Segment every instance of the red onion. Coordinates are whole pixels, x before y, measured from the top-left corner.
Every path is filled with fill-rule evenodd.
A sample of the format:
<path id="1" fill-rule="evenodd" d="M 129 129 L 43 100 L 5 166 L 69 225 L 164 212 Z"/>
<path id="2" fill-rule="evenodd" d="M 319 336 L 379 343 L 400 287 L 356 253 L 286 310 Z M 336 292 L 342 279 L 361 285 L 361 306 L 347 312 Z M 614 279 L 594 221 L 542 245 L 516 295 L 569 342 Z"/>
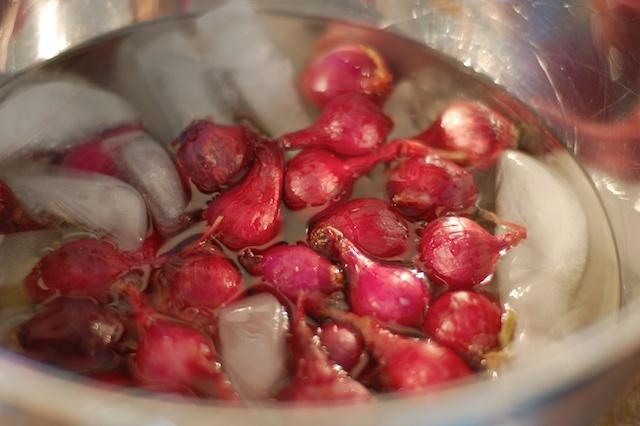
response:
<path id="1" fill-rule="evenodd" d="M 255 153 L 255 162 L 251 169 L 242 182 L 211 201 L 205 215 L 210 225 L 220 219 L 218 239 L 229 248 L 236 250 L 251 246 L 257 246 L 267 243 L 277 235 L 281 226 L 281 212 L 280 203 L 282 190 L 283 172 L 283 158 L 282 151 L 276 146 L 269 143 L 261 143 L 256 146 Z"/>
<path id="2" fill-rule="evenodd" d="M 278 398 L 282 400 L 301 402 L 340 401 L 367 401 L 373 398 L 365 387 L 349 376 L 346 372 L 331 361 L 320 345 L 319 341 L 307 324 L 299 302 L 298 308 L 293 319 L 292 332 L 292 340 L 295 368 L 294 376 L 291 382 L 280 394 Z"/>
<path id="3" fill-rule="evenodd" d="M 415 340 L 395 335 L 386 330 L 379 329 L 375 338 L 373 352 L 379 362 L 384 364 L 381 382 L 383 388 L 389 391 L 412 392 L 423 390 L 438 385 L 469 376 L 472 372 L 462 359 L 449 349 L 433 341 L 427 340 Z"/>
<path id="4" fill-rule="evenodd" d="M 280 138 L 279 143 L 286 149 L 295 149 L 307 147 L 323 147 L 341 155 L 352 156 L 362 155 L 373 151 L 384 143 L 393 126 L 392 121 L 381 111 L 379 107 L 362 95 L 354 94 L 347 94 L 335 98 L 328 102 L 315 122 L 308 128 L 284 135 Z"/>
<path id="5" fill-rule="evenodd" d="M 380 54 L 372 48 L 359 44 L 352 44 L 339 47 L 318 56 L 309 64 L 302 74 L 301 83 L 301 92 L 307 101 L 317 106 L 322 106 L 332 99 L 342 94 L 349 93 L 359 93 L 365 95 L 378 104 L 382 104 L 391 92 L 393 84 L 393 78 Z"/>
<path id="6" fill-rule="evenodd" d="M 99 306 L 94 300 L 87 298 L 59 298 L 46 305 L 30 319 L 18 328 L 17 335 L 21 345 L 29 355 L 41 360 L 77 370 L 82 370 L 100 368 L 100 364 L 113 356 L 111 352 L 115 344 L 119 342 L 124 332 L 124 326 L 119 315 L 107 308 Z"/>
<path id="7" fill-rule="evenodd" d="M 477 223 L 467 218 L 450 216 L 437 219 L 427 225 L 422 234 L 419 247 L 420 257 L 427 275 L 434 281 L 447 287 L 452 290 L 465 290 L 483 282 L 493 274 L 500 253 L 510 248 L 526 237 L 526 230 L 520 226 L 508 223 L 509 231 L 497 237 L 489 233 Z"/>
<path id="8" fill-rule="evenodd" d="M 470 212 L 474 209 L 478 191 L 473 177 L 469 172 L 457 165 L 436 155 L 428 155 L 419 157 L 412 157 L 395 166 L 390 172 L 387 184 L 387 191 L 394 207 L 404 216 L 413 219 L 431 220 L 440 216 L 453 213 L 462 214 Z"/>
<path id="9" fill-rule="evenodd" d="M 207 120 L 197 120 L 187 127 L 172 144 L 179 146 L 178 153 L 178 164 L 184 175 L 188 177 L 200 191 L 207 193 L 217 191 L 234 183 L 241 177 L 248 168 L 252 159 L 252 148 L 259 137 L 243 126 L 229 126 L 219 125 Z"/>
<path id="10" fill-rule="evenodd" d="M 425 282 L 407 268 L 393 264 L 385 264 L 377 262 L 366 256 L 354 244 L 334 228 L 327 227 L 316 232 L 312 244 L 320 249 L 325 249 L 329 247 L 342 263 L 349 283 L 348 293 L 351 310 L 358 315 L 365 315 L 374 317 L 382 321 L 395 323 L 400 325 L 417 326 L 422 324 L 424 313 L 428 305 L 430 297 L 430 292 Z"/>
<path id="11" fill-rule="evenodd" d="M 238 399 L 229 381 L 222 371 L 213 342 L 204 334 L 185 324 L 159 316 L 150 309 L 140 294 L 131 289 L 126 290 L 132 303 L 139 332 L 138 348 L 133 358 L 131 367 L 133 377 L 137 384 L 158 390 L 183 391 L 185 388 L 200 396 L 213 396 L 219 399 L 232 400 Z"/>
<path id="12" fill-rule="evenodd" d="M 267 249 L 263 254 L 253 250 L 247 250 L 240 254 L 239 261 L 251 274 L 262 276 L 263 281 L 271 284 L 292 301 L 297 300 L 301 292 L 305 292 L 310 297 L 317 295 L 327 295 L 343 288 L 343 276 L 339 269 L 322 256 L 306 246 L 302 245 L 278 245 Z"/>
<path id="13" fill-rule="evenodd" d="M 502 150 L 515 146 L 518 138 L 518 130 L 507 118 L 480 102 L 466 101 L 452 104 L 445 109 L 431 127 L 415 137 L 433 147 L 466 153 L 467 160 L 460 162 L 464 165 L 487 169 L 494 166 Z"/>
<path id="14" fill-rule="evenodd" d="M 351 326 L 339 323 L 329 322 L 322 325 L 320 329 L 320 339 L 330 358 L 347 372 L 351 372 L 358 364 L 364 355 L 364 341 L 361 334 Z"/>
<path id="15" fill-rule="evenodd" d="M 457 291 L 443 294 L 432 303 L 425 318 L 424 327 L 425 332 L 441 343 L 470 359 L 477 360 L 490 351 L 498 348 L 499 344 L 498 338 L 501 328 L 502 309 L 498 304 L 492 301 L 484 295 L 467 291 Z"/>
<path id="16" fill-rule="evenodd" d="M 349 313 L 333 311 L 328 314 L 338 320 L 351 323 L 361 331 L 367 345 L 371 348 L 373 356 L 378 363 L 378 384 L 384 391 L 415 392 L 425 390 L 455 380 L 469 376 L 472 372 L 463 360 L 451 350 L 434 341 L 409 338 L 395 334 L 384 328 L 376 321 Z"/>
<path id="17" fill-rule="evenodd" d="M 334 204 L 350 196 L 355 182 L 359 177 L 369 172 L 378 164 L 390 162 L 401 156 L 420 155 L 429 151 L 428 147 L 410 140 L 399 140 L 382 146 L 377 150 L 366 155 L 347 159 L 341 159 L 332 153 L 322 148 L 308 148 L 304 150 L 288 163 L 284 179 L 284 200 L 288 207 L 295 210 L 310 206 L 326 206 Z"/>
<path id="18" fill-rule="evenodd" d="M 74 241 L 66 244 L 43 257 L 37 264 L 25 280 L 25 286 L 28 294 L 35 301 L 41 302 L 58 295 L 82 295 L 102 299 L 106 296 L 114 282 L 132 269 L 145 263 L 145 261 L 136 260 L 131 256 L 118 250 L 111 244 L 105 241 L 88 238 Z"/>
<path id="19" fill-rule="evenodd" d="M 188 247 L 178 254 L 173 256 L 159 269 L 154 271 L 152 281 L 167 293 L 165 299 L 160 302 L 164 310 L 173 311 L 181 311 L 187 308 L 197 308 L 216 309 L 237 295 L 242 289 L 242 276 L 235 264 L 217 247 L 209 243 L 199 245 L 195 247 Z"/>
<path id="20" fill-rule="evenodd" d="M 382 258 L 390 258 L 406 253 L 410 246 L 408 226 L 405 221 L 382 200 L 366 198 L 352 200 L 328 210 L 313 220 L 310 227 L 309 238 L 313 240 L 313 235 L 317 230 L 330 226 L 340 231 L 348 239 L 368 254 Z"/>

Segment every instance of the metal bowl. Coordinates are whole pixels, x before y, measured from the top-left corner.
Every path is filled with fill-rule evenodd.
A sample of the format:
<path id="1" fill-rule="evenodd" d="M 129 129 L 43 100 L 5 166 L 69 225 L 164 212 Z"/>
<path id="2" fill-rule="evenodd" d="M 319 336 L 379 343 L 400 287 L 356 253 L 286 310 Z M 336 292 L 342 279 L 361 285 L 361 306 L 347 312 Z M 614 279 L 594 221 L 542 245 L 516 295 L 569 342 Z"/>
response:
<path id="1" fill-rule="evenodd" d="M 228 407 L 200 402 L 97 388 L 60 373 L 48 370 L 9 352 L 0 352 L 0 404 L 17 415 L 75 424 L 200 424 L 204 421 L 225 424 L 365 425 L 470 424 L 585 424 L 593 421 L 622 392 L 640 369 L 640 299 L 640 264 L 634 256 L 640 245 L 640 135 L 640 105 L 640 7 L 635 0 L 482 0 L 423 0 L 405 1 L 383 0 L 264 0 L 252 2 L 257 11 L 346 21 L 392 32 L 425 46 L 477 72 L 527 105 L 535 116 L 539 117 L 584 167 L 604 203 L 619 250 L 622 305 L 619 311 L 546 347 L 539 357 L 502 373 L 498 380 L 474 382 L 425 396 L 387 398 L 371 405 L 296 408 L 280 406 Z M 144 0 L 10 0 L 0 3 L 0 69 L 8 80 L 31 69 L 118 33 L 152 23 L 196 15 L 218 5 L 222 1 Z"/>

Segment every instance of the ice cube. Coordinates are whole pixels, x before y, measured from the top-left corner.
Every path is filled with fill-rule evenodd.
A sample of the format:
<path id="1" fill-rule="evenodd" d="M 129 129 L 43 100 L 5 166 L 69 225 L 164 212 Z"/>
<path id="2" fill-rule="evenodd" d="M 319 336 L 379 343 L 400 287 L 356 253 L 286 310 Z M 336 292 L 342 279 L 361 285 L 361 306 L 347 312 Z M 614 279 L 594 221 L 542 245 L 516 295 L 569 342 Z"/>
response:
<path id="1" fill-rule="evenodd" d="M 136 132 L 136 137 L 132 138 L 121 149 L 118 161 L 121 174 L 125 180 L 138 190 L 144 198 L 157 226 L 163 234 L 170 234 L 178 230 L 181 224 L 181 219 L 188 202 L 184 187 L 175 165 L 168 153 L 154 140 L 147 134 L 143 132 Z"/>
<path id="2" fill-rule="evenodd" d="M 64 236 L 60 229 L 47 229 L 43 230 L 14 233 L 0 237 L 0 276 L 0 289 L 4 289 L 8 287 L 16 287 L 20 286 L 24 279 L 35 265 L 47 252 L 56 248 Z"/>
<path id="3" fill-rule="evenodd" d="M 148 128 L 164 142 L 171 142 L 192 120 L 211 116 L 216 122 L 227 123 L 231 121 L 236 102 L 233 94 L 226 90 L 221 77 L 207 71 L 193 39 L 187 36 L 181 27 L 157 31 L 146 30 L 130 37 L 121 45 L 116 62 L 115 73 L 115 85 L 138 107 Z"/>
<path id="4" fill-rule="evenodd" d="M 219 320 L 219 333 L 221 345 L 222 362 L 235 388 L 244 399 L 257 400 L 270 397 L 287 375 L 287 346 L 286 341 L 289 324 L 286 310 L 273 295 L 262 293 L 245 299 L 222 310 Z"/>
<path id="5" fill-rule="evenodd" d="M 210 117 L 219 123 L 229 123 L 240 118 L 248 118 L 274 136 L 308 126 L 310 122 L 296 89 L 292 64 L 274 45 L 256 14 L 245 0 L 227 3 L 196 20 L 193 28 L 185 25 L 143 30 L 129 38 L 120 46 L 116 62 L 115 84 L 119 91 L 126 94 L 142 113 L 145 122 L 153 134 L 165 142 L 171 141 L 194 119 Z"/>
<path id="6" fill-rule="evenodd" d="M 64 76 L 45 81 L 33 83 L 15 88 L 0 104 L 0 161 L 32 150 L 47 150 L 67 147 L 101 130 L 138 119 L 138 115 L 129 103 L 114 94 L 91 85 L 82 79 L 69 76 Z"/>
<path id="7" fill-rule="evenodd" d="M 587 219 L 579 199 L 566 181 L 545 164 L 521 152 L 506 151 L 499 161 L 496 202 L 497 213 L 502 219 L 524 225 L 527 229 L 527 239 L 511 250 L 499 261 L 497 269 L 497 284 L 503 303 L 517 313 L 517 327 L 514 339 L 514 347 L 529 345 L 534 341 L 543 341 L 565 335 L 576 327 L 572 317 L 572 303 L 576 295 L 585 267 L 589 245 Z"/>
<path id="8" fill-rule="evenodd" d="M 250 111 L 251 118 L 255 119 L 262 128 L 273 136 L 307 127 L 310 123 L 310 118 L 305 111 L 302 100 L 298 93 L 292 63 L 275 45 L 257 14 L 253 10 L 251 4 L 245 0 L 237 0 L 232 2 L 228 2 L 197 19 L 195 23 L 195 36 L 204 58 L 209 73 L 226 76 L 239 93 L 242 101 Z"/>
<path id="9" fill-rule="evenodd" d="M 123 181 L 103 175 L 65 170 L 60 168 L 39 166 L 3 171 L 3 177 L 21 202 L 26 212 L 39 223 L 64 223 L 78 226 L 84 229 L 109 238 L 123 250 L 137 250 L 142 244 L 148 230 L 148 213 L 143 199 L 135 189 Z"/>

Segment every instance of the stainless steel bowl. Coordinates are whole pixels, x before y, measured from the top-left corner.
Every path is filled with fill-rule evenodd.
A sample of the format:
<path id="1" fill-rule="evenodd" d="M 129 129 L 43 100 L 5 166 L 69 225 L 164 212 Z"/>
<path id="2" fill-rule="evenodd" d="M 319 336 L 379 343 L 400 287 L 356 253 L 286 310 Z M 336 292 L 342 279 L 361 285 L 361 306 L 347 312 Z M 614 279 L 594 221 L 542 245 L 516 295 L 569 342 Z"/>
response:
<path id="1" fill-rule="evenodd" d="M 307 0 L 254 0 L 256 10 L 341 20 L 392 31 L 433 49 L 483 75 L 529 106 L 549 127 L 585 167 L 603 201 L 619 248 L 623 301 L 620 311 L 547 347 L 541 356 L 524 365 L 504 371 L 499 380 L 473 383 L 426 396 L 385 399 L 374 405 L 303 408 L 268 406 L 237 408 L 99 389 L 39 367 L 9 352 L 0 354 L 0 403 L 17 413 L 73 424 L 199 424 L 204 421 L 225 424 L 359 425 L 476 424 L 584 424 L 594 421 L 640 370 L 640 299 L 640 264 L 634 255 L 640 246 L 640 132 L 640 104 L 640 4 L 635 0 L 410 0 Z M 148 23 L 201 13 L 222 2 L 201 0 L 7 0 L 1 3 L 0 66 L 6 79 L 111 33 Z"/>

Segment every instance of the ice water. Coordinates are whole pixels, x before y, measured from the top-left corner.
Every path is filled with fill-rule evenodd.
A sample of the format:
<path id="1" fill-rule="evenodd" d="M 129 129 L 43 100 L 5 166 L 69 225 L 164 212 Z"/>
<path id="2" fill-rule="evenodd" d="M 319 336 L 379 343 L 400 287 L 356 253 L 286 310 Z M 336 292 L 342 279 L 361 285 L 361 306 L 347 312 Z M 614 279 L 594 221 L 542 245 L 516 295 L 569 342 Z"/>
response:
<path id="1" fill-rule="evenodd" d="M 522 132 L 516 154 L 502 160 L 498 168 L 475 175 L 481 191 L 480 207 L 528 220 L 529 244 L 521 253 L 540 253 L 541 259 L 512 258 L 507 260 L 514 267 L 500 267 L 492 287 L 508 307 L 522 311 L 521 320 L 528 327 L 519 338 L 528 344 L 560 337 L 615 311 L 621 302 L 615 248 L 607 220 L 593 186 L 578 164 L 529 109 L 486 79 L 418 44 L 397 35 L 337 22 L 291 16 L 259 15 L 263 29 L 245 39 L 224 36 L 231 28 L 203 24 L 199 17 L 148 26 L 82 48 L 9 80 L 0 89 L 3 100 L 0 108 L 11 109 L 16 123 L 4 123 L 5 129 L 16 126 L 35 136 L 54 129 L 55 138 L 30 140 L 21 145 L 18 132 L 9 143 L 0 143 L 0 176 L 19 185 L 26 180 L 12 176 L 34 166 L 40 174 L 31 174 L 24 196 L 37 197 L 34 206 L 50 193 L 66 200 L 54 213 L 74 220 L 58 220 L 51 229 L 0 236 L 0 315 L 8 321 L 34 309 L 22 289 L 22 281 L 40 257 L 64 243 L 86 235 L 117 235 L 117 225 L 127 226 L 128 247 L 141 244 L 146 230 L 154 224 L 166 225 L 165 242 L 159 253 L 167 253 L 195 238 L 205 229 L 199 215 L 213 195 L 202 194 L 192 185 L 190 203 L 176 184 L 175 170 L 168 170 L 154 181 L 144 181 L 161 167 L 170 168 L 172 162 L 161 153 L 150 154 L 142 148 L 146 139 L 134 140 L 137 164 L 129 164 L 135 183 L 110 183 L 110 179 L 79 178 L 74 181 L 49 169 L 73 143 L 64 136 L 79 140 L 90 136 L 91 131 L 141 120 L 153 139 L 171 156 L 171 142 L 192 119 L 210 117 L 221 123 L 247 123 L 270 137 L 308 125 L 318 112 L 303 103 L 297 94 L 296 79 L 318 43 L 330 42 L 332 34 L 375 46 L 389 63 L 397 85 L 384 110 L 396 122 L 392 137 L 411 137 L 427 127 L 447 104 L 460 99 L 481 100 L 514 121 Z M 80 121 L 76 124 L 58 123 L 55 113 L 29 129 L 32 105 L 57 110 L 55 86 L 47 99 L 14 96 L 34 85 L 61 78 L 72 86 L 88 85 L 106 99 L 101 105 L 104 120 L 90 114 L 79 116 L 83 104 L 69 112 Z M 306 223 L 316 211 L 295 212 L 284 209 L 284 230 L 277 240 L 293 242 L 306 240 Z M 353 197 L 369 196 L 385 199 L 383 166 L 357 181 Z M 544 325 L 527 318 L 534 311 L 544 319 L 544 294 L 552 294 L 560 303 L 548 310 L 563 326 L 545 335 Z M 74 191 L 75 186 L 107 185 L 113 198 L 105 203 L 103 195 L 85 189 Z M 535 291 L 527 300 L 527 282 L 554 287 L 548 292 Z M 549 182 L 546 195 L 531 182 Z M 5 342 L 10 345 L 12 328 L 3 328 Z M 178 208 L 190 221 L 176 221 Z M 46 211 L 54 199 L 39 204 Z M 112 209 L 107 217 L 100 217 L 105 208 Z M 261 40 L 259 46 L 251 43 L 253 36 Z M 257 281 L 246 274 L 248 286 Z M 510 182 L 521 186 L 505 190 Z M 553 202 L 557 209 L 547 207 L 544 202 Z M 87 216 L 83 222 L 72 215 Z M 570 265 L 557 271 L 557 264 Z M 123 218 L 111 223 L 117 213 Z M 532 161 L 518 159 L 519 153 Z M 517 191 L 526 186 L 528 193 Z"/>

